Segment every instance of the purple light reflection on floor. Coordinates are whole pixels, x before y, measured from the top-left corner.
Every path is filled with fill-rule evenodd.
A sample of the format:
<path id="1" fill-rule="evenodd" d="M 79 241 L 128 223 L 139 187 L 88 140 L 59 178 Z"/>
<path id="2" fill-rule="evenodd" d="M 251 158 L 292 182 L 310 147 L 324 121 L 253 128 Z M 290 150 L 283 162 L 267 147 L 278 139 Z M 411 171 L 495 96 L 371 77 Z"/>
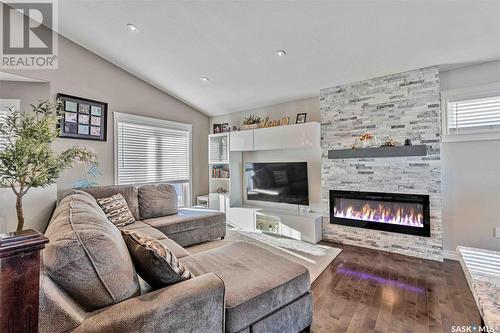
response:
<path id="1" fill-rule="evenodd" d="M 413 286 L 409 285 L 405 283 L 376 276 L 371 274 L 354 271 L 346 268 L 338 267 L 335 271 L 349 275 L 358 277 L 362 279 L 366 279 L 370 280 L 389 285 L 391 285 L 410 291 L 420 293 L 425 293 L 425 288 Z"/>

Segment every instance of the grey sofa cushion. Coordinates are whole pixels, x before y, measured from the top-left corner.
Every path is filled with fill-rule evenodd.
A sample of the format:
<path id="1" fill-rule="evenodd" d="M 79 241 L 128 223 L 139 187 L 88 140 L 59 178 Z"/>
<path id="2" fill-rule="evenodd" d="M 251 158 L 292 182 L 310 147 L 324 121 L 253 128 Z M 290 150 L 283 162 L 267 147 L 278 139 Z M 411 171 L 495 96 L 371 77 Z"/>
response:
<path id="1" fill-rule="evenodd" d="M 138 195 L 139 209 L 141 220 L 176 214 L 178 210 L 177 199 L 177 194 L 174 186 L 167 184 L 157 184 L 153 185 L 143 185 L 138 188 Z"/>
<path id="2" fill-rule="evenodd" d="M 110 305 L 140 294 L 140 288 L 136 272 L 126 246 L 118 229 L 109 221 L 104 213 L 93 199 L 81 194 L 71 194 L 62 199 L 55 211 L 46 232 L 49 242 L 43 251 L 44 264 L 47 274 L 70 296 L 82 305 L 85 310 L 89 311 Z"/>
<path id="3" fill-rule="evenodd" d="M 308 292 L 310 285 L 309 273 L 305 267 L 270 252 L 258 246 L 244 242 L 235 242 L 228 245 L 180 259 L 180 260 L 193 274 L 198 275 L 213 272 L 220 276 L 226 286 L 226 332 L 238 332 L 242 330 L 273 312 L 292 302 Z"/>
<path id="4" fill-rule="evenodd" d="M 97 199 L 108 197 L 118 193 L 122 194 L 122 195 L 126 201 L 129 208 L 136 221 L 140 220 L 138 197 L 138 187 L 131 185 L 114 185 L 112 186 L 100 186 L 82 189 L 84 191 L 88 193 Z"/>
<path id="5" fill-rule="evenodd" d="M 192 273 L 180 263 L 170 249 L 159 241 L 135 230 L 122 230 L 122 233 L 133 260 L 141 277 L 150 285 L 156 288 L 160 288 L 178 283 L 189 279 L 193 277 Z"/>
<path id="6" fill-rule="evenodd" d="M 143 219 L 144 222 L 156 228 L 168 236 L 176 233 L 208 227 L 220 224 L 225 224 L 225 214 L 217 211 L 198 208 L 180 208 L 177 214 L 168 216 L 158 217 L 159 218 Z"/>

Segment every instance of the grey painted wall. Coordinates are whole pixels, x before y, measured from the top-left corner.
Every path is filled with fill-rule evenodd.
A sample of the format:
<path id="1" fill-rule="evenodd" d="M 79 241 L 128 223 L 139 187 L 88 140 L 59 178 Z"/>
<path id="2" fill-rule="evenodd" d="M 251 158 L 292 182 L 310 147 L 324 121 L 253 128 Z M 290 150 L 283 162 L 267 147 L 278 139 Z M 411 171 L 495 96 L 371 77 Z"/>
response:
<path id="1" fill-rule="evenodd" d="M 41 100 L 45 100 L 50 94 L 50 83 L 21 82 L 5 81 L 0 81 L 0 98 L 13 99 L 21 99 L 21 110 L 31 110 L 30 104 L 34 104 Z"/>
<path id="2" fill-rule="evenodd" d="M 208 116 L 194 109 L 171 96 L 155 88 L 127 72 L 63 37 L 59 37 L 59 70 L 20 70 L 8 72 L 43 80 L 50 83 L 50 91 L 47 98 L 55 99 L 58 92 L 108 102 L 108 137 L 107 142 L 67 139 L 59 139 L 55 145 L 56 149 L 61 150 L 74 145 L 85 146 L 97 153 L 102 174 L 99 183 L 104 185 L 114 183 L 113 144 L 113 119 L 112 115 L 114 111 L 189 123 L 193 124 L 193 175 L 192 179 L 193 197 L 208 191 L 207 154 Z M 70 188 L 75 180 L 82 177 L 82 169 L 78 166 L 63 173 L 57 183 L 59 195 Z M 34 96 L 33 101 L 39 98 Z"/>
<path id="3" fill-rule="evenodd" d="M 442 142 L 442 161 L 444 250 L 449 251 L 455 251 L 457 245 L 461 245 L 484 248 L 494 250 L 500 250 L 500 239 L 494 237 L 494 227 L 500 227 L 500 140 L 492 140 L 488 141 L 454 142 Z M 496 61 L 447 71 L 440 72 L 440 87 L 442 91 L 500 82 L 500 61 Z"/>

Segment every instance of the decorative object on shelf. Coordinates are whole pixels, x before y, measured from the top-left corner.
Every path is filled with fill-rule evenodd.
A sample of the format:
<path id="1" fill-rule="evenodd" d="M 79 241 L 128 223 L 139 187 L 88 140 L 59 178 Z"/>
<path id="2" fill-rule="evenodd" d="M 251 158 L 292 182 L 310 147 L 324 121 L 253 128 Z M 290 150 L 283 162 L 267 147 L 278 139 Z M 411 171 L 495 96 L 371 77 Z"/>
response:
<path id="1" fill-rule="evenodd" d="M 107 117 L 107 103 L 63 94 L 58 94 L 57 99 L 61 101 L 62 111 L 63 116 L 59 119 L 58 128 L 61 130 L 59 136 L 63 138 L 75 138 L 102 141 L 106 141 Z"/>
<path id="2" fill-rule="evenodd" d="M 217 188 L 216 192 L 220 194 L 223 193 L 227 193 L 227 190 L 222 187 L 218 187 L 220 188 Z"/>
<path id="3" fill-rule="evenodd" d="M 222 124 L 213 124 L 213 133 L 215 134 L 222 133 Z"/>
<path id="4" fill-rule="evenodd" d="M 373 134 L 369 133 L 363 133 L 360 137 L 356 138 L 355 142 L 352 147 L 353 149 L 356 148 L 365 148 L 372 147 L 375 143 L 375 137 Z"/>
<path id="5" fill-rule="evenodd" d="M 0 153 L 0 186 L 11 187 L 16 197 L 16 209 L 18 220 L 17 231 L 23 230 L 24 224 L 24 216 L 22 202 L 23 198 L 30 188 L 43 187 L 53 184 L 63 170 L 71 166 L 75 161 L 97 163 L 95 154 L 82 147 L 72 147 L 58 154 L 53 151 L 52 144 L 57 138 L 60 132 L 59 128 L 53 131 L 62 115 L 60 109 L 62 105 L 60 101 L 53 103 L 45 101 L 36 106 L 32 105 L 32 112 L 12 111 L 4 117 L 5 121 L 0 124 L 0 135 L 6 138 L 4 149 Z"/>
<path id="6" fill-rule="evenodd" d="M 267 116 L 265 120 L 261 122 L 259 127 L 265 128 L 281 126 L 290 124 L 289 123 L 289 117 L 283 117 L 279 120 L 269 120 L 269 116 L 268 118 Z"/>
<path id="7" fill-rule="evenodd" d="M 411 139 L 407 138 L 409 139 L 405 139 L 404 146 L 412 146 L 412 142 Z"/>
<path id="8" fill-rule="evenodd" d="M 296 120 L 296 124 L 306 123 L 304 122 L 306 122 L 307 114 L 308 113 L 299 113 L 298 115 L 297 113 Z"/>
<path id="9" fill-rule="evenodd" d="M 222 132 L 230 132 L 231 130 L 230 125 L 229 127 L 228 123 L 223 123 L 222 126 Z"/>
<path id="10" fill-rule="evenodd" d="M 242 128 L 245 129 L 254 129 L 259 127 L 259 125 L 262 121 L 262 119 L 256 115 L 252 114 L 250 114 L 250 115 L 244 118 Z"/>
<path id="11" fill-rule="evenodd" d="M 390 139 L 390 140 L 385 142 L 385 143 L 380 146 L 382 147 L 395 147 L 397 144 L 395 140 L 394 139 Z"/>
<path id="12" fill-rule="evenodd" d="M 219 165 L 214 165 L 212 168 L 212 170 L 211 175 L 213 179 L 222 178 L 228 178 L 230 177 L 230 173 L 228 169 L 225 168 L 225 166 Z"/>

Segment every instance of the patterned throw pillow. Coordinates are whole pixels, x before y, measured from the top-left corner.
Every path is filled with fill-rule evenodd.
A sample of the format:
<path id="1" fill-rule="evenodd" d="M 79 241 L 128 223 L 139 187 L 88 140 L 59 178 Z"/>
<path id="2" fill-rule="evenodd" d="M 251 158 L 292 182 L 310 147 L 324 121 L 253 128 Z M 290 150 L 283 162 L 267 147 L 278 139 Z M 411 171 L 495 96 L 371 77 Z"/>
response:
<path id="1" fill-rule="evenodd" d="M 193 274 L 179 262 L 175 256 L 167 247 L 157 240 L 134 230 L 122 230 L 122 234 L 126 243 L 138 273 L 148 284 L 155 288 L 161 288 L 170 285 L 192 278 Z"/>
<path id="2" fill-rule="evenodd" d="M 110 221 L 119 228 L 124 226 L 136 222 L 123 196 L 119 193 L 118 193 L 110 197 L 98 199 L 97 198 L 97 202 L 104 212 Z"/>

